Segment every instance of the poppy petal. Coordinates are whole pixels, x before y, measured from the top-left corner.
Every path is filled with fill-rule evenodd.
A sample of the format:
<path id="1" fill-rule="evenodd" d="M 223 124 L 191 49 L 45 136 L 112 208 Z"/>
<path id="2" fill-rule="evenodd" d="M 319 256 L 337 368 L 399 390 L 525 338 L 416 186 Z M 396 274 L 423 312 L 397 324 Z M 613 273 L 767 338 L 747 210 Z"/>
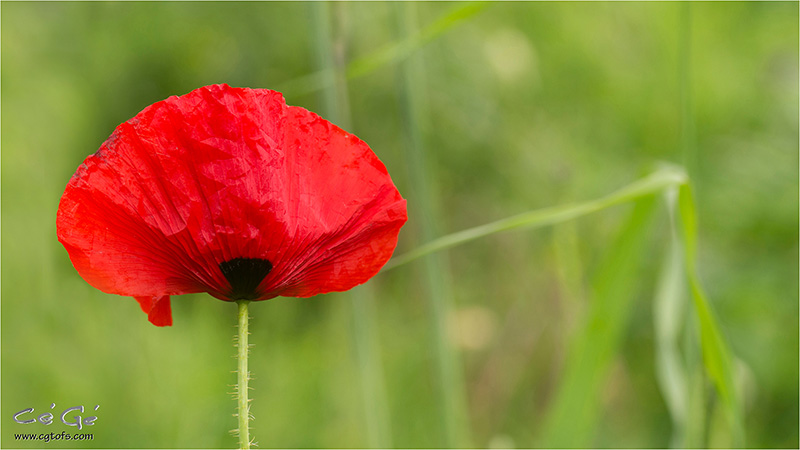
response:
<path id="1" fill-rule="evenodd" d="M 152 297 L 134 297 L 139 303 L 141 308 L 148 316 L 148 320 L 156 326 L 171 326 L 172 322 L 171 307 L 169 294 L 164 296 Z"/>
<path id="2" fill-rule="evenodd" d="M 108 293 L 151 298 L 205 291 L 222 300 L 263 300 L 281 295 L 302 297 L 348 289 L 374 276 L 392 255 L 400 229 L 407 219 L 406 205 L 384 167 L 366 143 L 303 108 L 287 106 L 280 92 L 212 85 L 153 104 L 117 128 L 96 154 L 87 158 L 69 182 L 59 205 L 56 230 L 76 269 L 87 282 Z M 168 299 L 151 304 L 160 319 L 169 307 Z"/>
<path id="3" fill-rule="evenodd" d="M 396 244 L 399 230 L 406 220 L 406 203 L 392 183 L 384 165 L 376 157 L 367 144 L 314 114 L 302 108 L 290 107 L 289 119 L 295 126 L 287 128 L 285 141 L 294 144 L 286 148 L 293 152 L 286 163 L 286 171 L 290 173 L 311 172 L 291 187 L 292 196 L 287 198 L 287 204 L 292 206 L 285 219 L 291 231 L 284 248 L 280 248 L 274 276 L 266 279 L 262 290 L 277 295 L 306 297 L 326 292 L 346 290 L 364 282 L 376 274 L 391 256 Z"/>

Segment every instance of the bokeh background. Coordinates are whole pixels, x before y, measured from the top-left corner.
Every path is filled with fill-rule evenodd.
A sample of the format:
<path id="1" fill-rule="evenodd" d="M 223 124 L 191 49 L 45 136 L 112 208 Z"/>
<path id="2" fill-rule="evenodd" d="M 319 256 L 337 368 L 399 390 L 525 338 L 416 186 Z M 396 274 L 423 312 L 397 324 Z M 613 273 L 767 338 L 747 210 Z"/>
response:
<path id="1" fill-rule="evenodd" d="M 694 399 L 684 419 L 671 416 L 659 378 L 653 300 L 669 242 L 669 218 L 660 199 L 635 268 L 621 280 L 630 299 L 623 314 L 601 318 L 622 330 L 601 370 L 582 377 L 590 386 L 569 386 L 564 363 L 584 329 L 597 277 L 609 272 L 606 256 L 627 238 L 619 232 L 632 208 L 623 204 L 554 227 L 500 233 L 393 269 L 352 292 L 307 299 L 278 299 L 252 305 L 253 434 L 261 447 L 538 447 L 564 444 L 581 447 L 731 446 L 733 431 L 745 432 L 747 446 L 798 448 L 798 6 L 797 2 L 675 3 L 418 3 L 100 2 L 2 3 L 2 446 L 26 448 L 229 448 L 236 447 L 233 390 L 235 307 L 202 294 L 173 299 L 175 326 L 161 329 L 150 325 L 134 300 L 96 292 L 78 276 L 55 236 L 55 209 L 69 177 L 119 124 L 153 102 L 213 83 L 282 90 L 288 102 L 318 112 L 367 141 L 382 160 L 409 203 L 410 219 L 401 235 L 397 255 L 439 236 L 538 208 L 597 198 L 638 179 L 665 160 L 686 167 L 696 193 L 699 227 L 698 271 L 732 355 L 743 418 L 739 431 L 723 419 L 718 398 L 701 364 L 693 309 L 684 297 L 680 347 Z M 60 423 L 19 425 L 11 417 L 28 406 L 45 413 L 54 402 L 58 411 L 71 406 L 99 407 L 92 441 L 32 443 L 14 440 L 14 433 L 77 431 Z M 588 419 L 574 422 L 553 413 L 568 392 L 590 392 Z"/>

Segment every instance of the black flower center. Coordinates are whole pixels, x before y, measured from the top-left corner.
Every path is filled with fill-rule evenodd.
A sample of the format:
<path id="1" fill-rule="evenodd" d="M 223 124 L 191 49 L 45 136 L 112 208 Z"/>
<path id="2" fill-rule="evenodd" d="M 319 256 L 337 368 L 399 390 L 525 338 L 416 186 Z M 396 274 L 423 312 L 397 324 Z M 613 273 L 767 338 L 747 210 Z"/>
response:
<path id="1" fill-rule="evenodd" d="M 219 266 L 223 274 L 231 285 L 231 291 L 230 296 L 231 300 L 252 300 L 258 297 L 257 289 L 262 280 L 268 275 L 273 267 L 269 260 L 254 258 L 234 258 L 234 259 L 220 263 Z"/>

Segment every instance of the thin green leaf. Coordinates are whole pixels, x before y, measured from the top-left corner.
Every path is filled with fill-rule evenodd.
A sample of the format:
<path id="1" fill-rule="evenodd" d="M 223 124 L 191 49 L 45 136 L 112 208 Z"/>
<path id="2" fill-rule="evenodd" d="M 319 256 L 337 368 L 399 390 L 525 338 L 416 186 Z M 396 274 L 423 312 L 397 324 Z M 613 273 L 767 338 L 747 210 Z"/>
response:
<path id="1" fill-rule="evenodd" d="M 696 243 L 697 229 L 696 210 L 690 186 L 686 184 L 680 187 L 679 194 L 680 217 L 686 262 L 688 284 L 699 323 L 704 365 L 723 402 L 730 425 L 734 445 L 740 447 L 744 445 L 745 436 L 738 396 L 735 388 L 732 361 L 729 350 L 699 281 L 696 268 Z"/>
<path id="2" fill-rule="evenodd" d="M 398 41 L 389 44 L 369 54 L 354 60 L 348 64 L 345 74 L 348 80 L 356 79 L 369 74 L 379 69 L 405 60 L 415 52 L 448 31 L 461 22 L 472 17 L 486 8 L 492 2 L 467 2 L 454 8 L 421 30 Z M 326 88 L 333 82 L 332 69 L 327 68 L 290 80 L 278 86 L 279 91 L 296 95 L 305 95 Z"/>
<path id="3" fill-rule="evenodd" d="M 744 431 L 738 397 L 734 386 L 730 352 L 724 339 L 697 277 L 696 262 L 696 212 L 686 174 L 682 168 L 674 166 L 664 166 L 659 170 L 604 197 L 591 201 L 536 210 L 440 237 L 409 252 L 393 258 L 382 270 L 390 270 L 429 254 L 500 232 L 516 229 L 541 227 L 571 220 L 619 204 L 642 199 L 671 187 L 678 187 L 678 205 L 681 229 L 681 240 L 687 280 L 699 326 L 704 365 L 725 406 L 726 415 L 730 422 L 734 445 L 740 446 L 744 445 Z M 569 396 L 557 405 L 551 424 L 565 423 L 568 413 L 576 412 L 582 414 L 575 417 L 584 421 L 587 426 L 592 424 L 592 406 L 590 397 L 584 397 L 585 405 L 578 408 L 579 397 Z M 588 434 L 571 434 L 555 425 L 549 425 L 545 435 L 548 446 L 562 446 L 564 442 L 586 442 Z M 666 388 L 677 392 L 672 401 L 677 411 L 683 405 L 677 398 L 683 395 L 679 376 L 672 374 L 672 382 L 675 386 Z M 582 364 L 599 367 L 607 362 L 598 353 L 586 355 Z M 590 312 L 590 327 L 604 327 L 602 318 Z M 691 400 L 685 409 L 692 409 Z M 589 388 L 595 388 L 590 382 Z"/>
<path id="4" fill-rule="evenodd" d="M 405 60 L 413 53 L 449 30 L 462 21 L 472 17 L 489 6 L 491 2 L 468 2 L 450 10 L 449 12 L 416 33 L 408 36 L 397 42 L 388 45 L 373 53 L 352 61 L 347 67 L 347 75 L 349 79 L 354 79 L 368 74 L 380 68 Z"/>
<path id="5" fill-rule="evenodd" d="M 679 351 L 681 332 L 686 312 L 685 279 L 684 259 L 681 245 L 673 219 L 676 215 L 678 190 L 676 186 L 666 190 L 665 197 L 670 220 L 670 237 L 660 277 L 655 291 L 653 313 L 656 347 L 656 374 L 659 385 L 673 423 L 673 431 L 670 447 L 681 448 L 686 446 L 687 440 L 686 436 L 689 399 L 688 375 Z"/>
<path id="6" fill-rule="evenodd" d="M 407 253 L 395 257 L 384 267 L 383 271 L 391 270 L 428 254 L 452 247 L 500 232 L 524 228 L 529 229 L 552 225 L 574 219 L 615 205 L 632 201 L 648 195 L 657 193 L 669 186 L 679 185 L 686 182 L 686 176 L 680 167 L 672 166 L 664 166 L 659 170 L 604 197 L 591 201 L 569 205 L 558 206 L 534 210 L 504 219 L 444 236 L 423 245 Z"/>
<path id="7" fill-rule="evenodd" d="M 544 448 L 591 447 L 591 439 L 598 420 L 599 401 L 609 366 L 617 353 L 623 332 L 628 322 L 634 297 L 636 274 L 645 253 L 647 232 L 655 212 L 655 201 L 652 195 L 637 200 L 634 209 L 601 263 L 592 283 L 591 302 L 583 325 L 570 345 L 564 371 L 551 408 L 542 431 Z"/>

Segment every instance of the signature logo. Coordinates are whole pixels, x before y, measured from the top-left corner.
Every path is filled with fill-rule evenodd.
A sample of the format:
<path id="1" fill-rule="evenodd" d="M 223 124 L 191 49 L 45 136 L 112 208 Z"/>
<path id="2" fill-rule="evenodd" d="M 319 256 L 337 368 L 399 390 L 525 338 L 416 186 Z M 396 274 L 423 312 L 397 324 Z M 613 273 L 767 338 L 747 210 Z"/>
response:
<path id="1" fill-rule="evenodd" d="M 90 416 L 85 418 L 74 413 L 77 412 L 84 413 L 84 408 L 82 405 L 68 408 L 63 411 L 60 415 L 61 422 L 69 426 L 77 426 L 79 431 L 85 426 L 93 426 L 98 418 L 97 416 Z M 30 424 L 38 422 L 44 425 L 49 425 L 53 423 L 55 416 L 50 412 L 43 413 L 36 417 L 27 415 L 34 413 L 34 408 L 32 407 L 18 412 L 13 416 L 15 422 L 22 424 Z M 52 403 L 49 409 L 54 409 L 56 405 Z M 95 405 L 94 411 L 99 410 L 99 405 Z M 76 415 L 68 417 L 71 413 Z M 27 419 L 23 417 L 32 417 Z"/>

